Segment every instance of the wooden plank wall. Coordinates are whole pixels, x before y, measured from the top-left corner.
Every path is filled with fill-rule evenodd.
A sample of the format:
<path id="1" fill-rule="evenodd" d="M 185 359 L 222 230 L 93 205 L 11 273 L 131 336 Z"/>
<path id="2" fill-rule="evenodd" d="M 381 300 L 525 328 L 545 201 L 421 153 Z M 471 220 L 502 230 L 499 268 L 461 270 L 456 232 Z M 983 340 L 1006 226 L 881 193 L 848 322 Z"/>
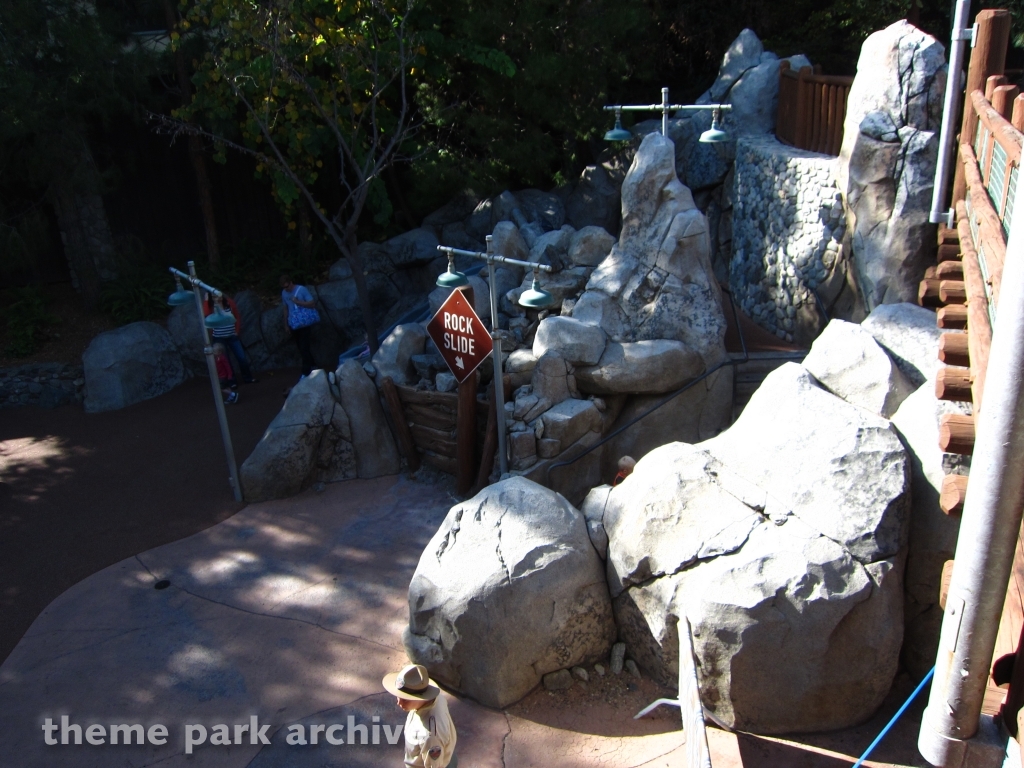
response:
<path id="1" fill-rule="evenodd" d="M 820 66 L 813 69 L 805 67 L 796 72 L 791 69 L 788 61 L 782 61 L 780 67 L 779 95 L 776 128 L 776 135 L 779 141 L 794 147 L 833 156 L 838 156 L 842 143 L 846 106 L 853 77 L 825 76 L 820 71 Z"/>

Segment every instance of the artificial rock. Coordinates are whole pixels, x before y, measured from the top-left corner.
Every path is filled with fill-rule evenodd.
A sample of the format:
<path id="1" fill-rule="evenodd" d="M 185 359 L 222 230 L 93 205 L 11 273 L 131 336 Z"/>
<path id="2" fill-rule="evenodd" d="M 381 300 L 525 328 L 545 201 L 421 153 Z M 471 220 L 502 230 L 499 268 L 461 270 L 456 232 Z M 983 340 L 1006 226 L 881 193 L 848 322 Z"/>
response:
<path id="1" fill-rule="evenodd" d="M 140 321 L 101 333 L 92 340 L 82 355 L 85 383 L 84 407 L 86 412 L 93 413 L 119 409 L 135 403 L 155 397 L 169 391 L 186 380 L 187 373 L 180 354 L 169 332 L 156 323 Z"/>
<path id="2" fill-rule="evenodd" d="M 409 587 L 410 624 L 403 638 L 410 660 L 426 665 L 435 680 L 490 707 L 502 708 L 524 697 L 547 673 L 603 659 L 615 638 L 615 627 L 601 562 L 589 540 L 584 517 L 561 496 L 524 478 L 514 478 L 489 486 L 471 499 L 453 507 L 422 555 Z"/>

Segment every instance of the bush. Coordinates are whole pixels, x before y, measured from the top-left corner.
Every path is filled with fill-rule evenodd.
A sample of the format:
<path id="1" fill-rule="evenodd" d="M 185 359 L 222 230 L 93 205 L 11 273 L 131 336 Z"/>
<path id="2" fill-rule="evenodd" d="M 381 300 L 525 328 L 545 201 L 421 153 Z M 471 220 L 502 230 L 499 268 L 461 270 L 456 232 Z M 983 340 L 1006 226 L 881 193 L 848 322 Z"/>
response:
<path id="1" fill-rule="evenodd" d="M 34 353 L 46 339 L 46 329 L 59 321 L 48 312 L 47 302 L 39 286 L 33 285 L 13 290 L 14 300 L 9 303 L 5 311 L 8 341 L 6 352 L 16 357 L 27 357 Z"/>
<path id="2" fill-rule="evenodd" d="M 175 290 L 169 274 L 153 265 L 145 263 L 125 263 L 121 268 L 117 279 L 104 284 L 101 290 L 99 305 L 101 310 L 119 325 L 145 320 L 150 321 L 163 319 L 168 313 L 167 297 Z"/>

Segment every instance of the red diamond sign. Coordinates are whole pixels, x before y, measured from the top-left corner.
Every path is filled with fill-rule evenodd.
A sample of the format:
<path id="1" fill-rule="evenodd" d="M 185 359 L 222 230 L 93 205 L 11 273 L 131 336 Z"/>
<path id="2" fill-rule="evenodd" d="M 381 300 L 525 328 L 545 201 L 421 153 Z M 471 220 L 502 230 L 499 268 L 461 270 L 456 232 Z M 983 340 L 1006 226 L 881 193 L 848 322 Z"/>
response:
<path id="1" fill-rule="evenodd" d="M 426 326 L 428 334 L 438 348 L 454 376 L 460 384 L 468 378 L 492 351 L 493 346 L 491 336 L 461 290 L 454 290 Z"/>

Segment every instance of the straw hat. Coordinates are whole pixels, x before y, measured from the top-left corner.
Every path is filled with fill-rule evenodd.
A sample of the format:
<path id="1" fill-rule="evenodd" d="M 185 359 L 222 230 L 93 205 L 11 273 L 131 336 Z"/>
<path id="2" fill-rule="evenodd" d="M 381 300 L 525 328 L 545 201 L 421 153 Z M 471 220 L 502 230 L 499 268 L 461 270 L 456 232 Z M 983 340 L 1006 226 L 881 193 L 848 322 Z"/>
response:
<path id="1" fill-rule="evenodd" d="M 382 682 L 385 689 L 399 698 L 418 701 L 432 701 L 439 695 L 440 690 L 429 678 L 427 669 L 421 665 L 408 665 L 398 672 L 390 674 L 384 677 Z"/>

